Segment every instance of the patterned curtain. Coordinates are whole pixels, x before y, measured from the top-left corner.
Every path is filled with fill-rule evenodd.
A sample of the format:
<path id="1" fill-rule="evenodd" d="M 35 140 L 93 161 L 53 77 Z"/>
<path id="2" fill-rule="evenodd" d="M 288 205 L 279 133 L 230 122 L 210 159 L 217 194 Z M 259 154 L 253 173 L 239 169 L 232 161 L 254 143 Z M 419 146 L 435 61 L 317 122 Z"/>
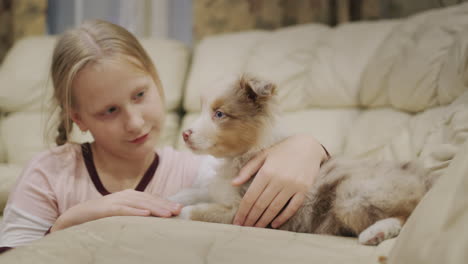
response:
<path id="1" fill-rule="evenodd" d="M 0 63 L 11 45 L 12 44 L 11 31 L 11 2 L 7 0 L 1 0 L 0 3 Z"/>
<path id="2" fill-rule="evenodd" d="M 194 39 L 198 40 L 205 36 L 226 32 L 232 32 L 250 29 L 273 29 L 290 25 L 314 22 L 326 23 L 330 23 L 330 6 L 327 0 L 225 0 L 194 0 L 193 3 L 193 32 Z"/>
<path id="3" fill-rule="evenodd" d="M 45 33 L 46 14 L 47 4 L 47 0 L 0 0 L 0 62 L 2 61 L 7 51 L 15 41 L 26 36 L 33 35 L 40 35 Z"/>
<path id="4" fill-rule="evenodd" d="M 228 32 L 233 32 L 251 29 L 273 29 L 298 24 L 315 22 L 327 24 L 333 26 L 351 21 L 384 19 L 405 17 L 412 14 L 433 8 L 438 8 L 463 2 L 467 0 L 351 0 L 193 0 L 193 35 L 195 41 L 210 35 Z"/>

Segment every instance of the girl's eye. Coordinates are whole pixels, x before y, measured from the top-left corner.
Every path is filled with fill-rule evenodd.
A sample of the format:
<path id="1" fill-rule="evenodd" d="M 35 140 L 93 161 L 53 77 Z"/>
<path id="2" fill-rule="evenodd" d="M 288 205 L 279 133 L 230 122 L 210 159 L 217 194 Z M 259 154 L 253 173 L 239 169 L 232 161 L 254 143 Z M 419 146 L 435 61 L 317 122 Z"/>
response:
<path id="1" fill-rule="evenodd" d="M 104 115 L 110 115 L 116 112 L 117 110 L 117 108 L 115 107 L 111 107 L 107 109 L 104 113 Z"/>
<path id="2" fill-rule="evenodd" d="M 224 117 L 226 115 L 224 113 L 218 110 L 218 112 L 217 110 L 214 114 L 214 117 L 219 119 Z"/>
<path id="3" fill-rule="evenodd" d="M 138 99 L 143 97 L 145 93 L 146 92 L 143 91 L 139 92 L 137 95 L 136 93 L 135 99 Z"/>

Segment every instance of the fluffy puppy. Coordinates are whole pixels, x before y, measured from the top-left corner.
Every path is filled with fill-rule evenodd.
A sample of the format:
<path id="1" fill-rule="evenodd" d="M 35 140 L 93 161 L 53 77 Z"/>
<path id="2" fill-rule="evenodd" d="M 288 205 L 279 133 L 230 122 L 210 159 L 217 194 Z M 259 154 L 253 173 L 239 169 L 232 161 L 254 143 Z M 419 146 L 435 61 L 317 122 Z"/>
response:
<path id="1" fill-rule="evenodd" d="M 202 96 L 202 111 L 200 116 L 190 128 L 183 132 L 183 137 L 186 144 L 195 153 L 213 155 L 221 160 L 216 169 L 215 177 L 209 178 L 199 177 L 195 188 L 183 190 L 171 199 L 189 205 L 183 208 L 180 218 L 201 221 L 231 224 L 239 205 L 240 201 L 251 181 L 239 187 L 232 187 L 231 181 L 247 161 L 260 151 L 271 146 L 286 137 L 276 125 L 277 113 L 276 86 L 267 81 L 244 75 L 239 78 L 227 79 L 215 85 L 216 89 L 210 91 Z M 427 171 L 414 162 L 401 163 L 372 160 L 353 160 L 337 157 L 333 157 L 322 165 L 314 184 L 308 192 L 301 208 L 279 229 L 298 232 L 347 236 L 358 236 L 360 244 L 376 245 L 384 240 L 397 236 L 403 224 L 432 184 L 433 180 L 428 175 Z"/>

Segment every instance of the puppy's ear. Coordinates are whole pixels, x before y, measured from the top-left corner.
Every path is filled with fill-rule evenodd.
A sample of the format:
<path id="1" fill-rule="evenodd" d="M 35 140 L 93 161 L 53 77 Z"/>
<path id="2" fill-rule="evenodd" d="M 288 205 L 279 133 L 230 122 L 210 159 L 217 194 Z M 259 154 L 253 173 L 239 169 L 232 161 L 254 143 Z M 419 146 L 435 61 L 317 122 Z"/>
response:
<path id="1" fill-rule="evenodd" d="M 276 93 L 276 85 L 268 81 L 256 79 L 257 78 L 247 77 L 243 77 L 241 82 L 245 84 L 242 86 L 244 86 L 248 95 L 252 100 L 256 101 L 259 99 L 265 100 L 270 98 L 274 96 Z"/>

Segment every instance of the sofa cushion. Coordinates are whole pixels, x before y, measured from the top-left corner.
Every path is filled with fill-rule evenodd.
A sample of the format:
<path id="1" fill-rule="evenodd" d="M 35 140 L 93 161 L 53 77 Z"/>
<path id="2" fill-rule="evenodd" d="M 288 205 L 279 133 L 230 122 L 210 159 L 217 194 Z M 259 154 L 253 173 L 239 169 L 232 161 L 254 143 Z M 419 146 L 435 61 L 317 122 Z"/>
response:
<path id="1" fill-rule="evenodd" d="M 6 150 L 5 145 L 4 138 L 2 134 L 2 129 L 4 116 L 5 115 L 0 113 L 0 163 L 2 163 L 6 162 Z"/>
<path id="2" fill-rule="evenodd" d="M 191 112 L 199 111 L 200 93 L 203 87 L 206 87 L 226 73 L 235 73 L 244 68 L 245 61 L 249 58 L 251 49 L 268 33 L 262 31 L 254 31 L 250 32 L 245 32 L 234 34 L 227 34 L 202 40 L 197 46 L 193 55 L 192 62 L 186 87 L 184 99 L 184 110 Z"/>
<path id="3" fill-rule="evenodd" d="M 2 257 L 2 262 L 9 263 L 30 263 L 33 258 L 36 264 L 45 263 L 49 264 L 62 263 L 66 259 L 68 263 L 158 263 L 283 263 L 327 263 L 332 264 L 377 263 L 379 256 L 386 255 L 391 247 L 394 240 L 386 241 L 377 247 L 360 245 L 355 238 L 294 233 L 283 231 L 181 220 L 146 217 L 110 217 L 72 227 L 49 235 L 29 245 L 5 253 Z"/>
<path id="4" fill-rule="evenodd" d="M 40 37 L 30 37 L 16 42 L 5 58 L 0 68 L 0 111 L 5 112 L 28 111 L 40 111 L 44 105 L 48 104 L 50 98 L 52 93 L 52 82 L 49 76 L 49 72 L 53 49 L 57 38 L 53 36 L 42 36 Z M 165 90 L 166 98 L 166 109 L 173 110 L 179 107 L 181 102 L 183 86 L 188 65 L 189 59 L 189 49 L 179 42 L 168 40 L 142 39 L 141 43 L 149 54 L 156 66 Z"/>
<path id="5" fill-rule="evenodd" d="M 424 163 L 425 167 L 434 170 L 440 169 L 442 165 L 437 159 L 437 155 L 453 155 L 465 141 L 468 128 L 468 90 L 449 105 L 431 108 L 413 115 L 390 108 L 372 109 L 365 111 L 357 117 L 352 126 L 350 132 L 344 140 L 346 142 L 344 153 L 349 156 L 362 157 L 370 157 L 393 160 L 406 161 L 418 158 Z"/>
<path id="6" fill-rule="evenodd" d="M 391 29 L 397 25 L 398 21 L 387 22 L 346 24 L 333 29 L 323 25 L 315 24 L 309 24 L 285 28 L 274 31 L 257 31 L 229 34 L 209 37 L 201 41 L 195 50 L 192 67 L 187 84 L 187 89 L 184 105 L 185 109 L 191 112 L 196 112 L 200 110 L 199 101 L 200 91 L 218 79 L 230 74 L 247 72 L 274 82 L 279 86 L 279 95 L 282 108 L 287 111 L 295 111 L 315 107 L 342 107 L 359 106 L 358 96 L 361 72 L 363 71 L 374 51 L 380 44 Z"/>
<path id="7" fill-rule="evenodd" d="M 394 27 L 376 51 L 365 70 L 362 79 L 362 87 L 360 93 L 361 104 L 368 107 L 390 106 L 404 111 L 415 112 L 422 111 L 433 106 L 449 104 L 458 96 L 468 89 L 468 48 L 468 3 L 448 8 L 426 12 L 410 17 Z"/>
<path id="8" fill-rule="evenodd" d="M 46 100 L 45 94 L 46 90 L 50 95 L 52 91 L 52 84 L 49 75 L 50 63 L 56 38 L 51 36 L 43 36 L 41 37 L 29 37 L 16 42 L 14 46 L 8 52 L 0 68 L 0 111 L 5 112 L 11 112 L 30 109 L 31 110 L 39 110 Z"/>
<path id="9" fill-rule="evenodd" d="M 142 45 L 148 53 L 156 67 L 164 88 L 165 95 L 166 109 L 170 111 L 178 109 L 181 106 L 183 90 L 184 92 L 183 86 L 185 83 L 185 78 L 187 74 L 190 58 L 190 53 L 188 47 L 178 41 L 158 39 L 141 39 L 140 41 Z"/>
<path id="10" fill-rule="evenodd" d="M 23 169 L 23 167 L 19 165 L 15 164 L 0 164 L 0 211 L 2 215 L 3 211 L 3 210 L 6 204 L 11 190 L 12 190 L 17 178 L 20 174 Z"/>

